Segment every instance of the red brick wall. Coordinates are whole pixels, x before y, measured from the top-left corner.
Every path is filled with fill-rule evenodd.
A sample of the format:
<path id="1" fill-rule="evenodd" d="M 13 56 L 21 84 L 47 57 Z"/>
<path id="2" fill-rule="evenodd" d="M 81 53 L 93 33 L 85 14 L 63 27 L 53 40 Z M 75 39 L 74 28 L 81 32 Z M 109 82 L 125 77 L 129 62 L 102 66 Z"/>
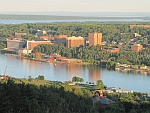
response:
<path id="1" fill-rule="evenodd" d="M 29 42 L 29 48 L 27 49 L 33 50 L 34 48 L 35 47 L 41 44 L 53 44 L 50 42 Z"/>

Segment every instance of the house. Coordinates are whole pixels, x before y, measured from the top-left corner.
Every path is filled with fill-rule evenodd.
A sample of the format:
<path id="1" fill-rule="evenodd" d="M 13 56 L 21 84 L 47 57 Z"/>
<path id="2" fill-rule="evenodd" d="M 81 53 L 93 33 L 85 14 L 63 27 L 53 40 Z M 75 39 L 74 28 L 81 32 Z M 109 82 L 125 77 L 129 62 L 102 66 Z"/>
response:
<path id="1" fill-rule="evenodd" d="M 123 90 L 122 93 L 133 93 L 133 90 Z"/>
<path id="2" fill-rule="evenodd" d="M 114 87 L 107 87 L 106 90 L 114 90 L 116 88 Z"/>
<path id="3" fill-rule="evenodd" d="M 68 81 L 64 81 L 63 84 L 67 84 L 71 86 L 72 86 L 76 85 L 76 82 Z"/>
<path id="4" fill-rule="evenodd" d="M 141 66 L 138 68 L 143 69 L 147 69 L 147 66 Z"/>
<path id="5" fill-rule="evenodd" d="M 132 65 L 131 68 L 136 69 L 140 68 L 137 66 L 139 65 Z"/>
<path id="6" fill-rule="evenodd" d="M 107 98 L 100 98 L 100 103 L 104 105 L 110 105 L 115 103 L 116 102 Z"/>
<path id="7" fill-rule="evenodd" d="M 105 90 L 105 92 L 109 93 L 113 93 L 113 90 Z"/>
<path id="8" fill-rule="evenodd" d="M 133 90 L 124 90 L 120 88 L 119 89 L 115 89 L 114 92 L 121 93 L 133 93 Z"/>

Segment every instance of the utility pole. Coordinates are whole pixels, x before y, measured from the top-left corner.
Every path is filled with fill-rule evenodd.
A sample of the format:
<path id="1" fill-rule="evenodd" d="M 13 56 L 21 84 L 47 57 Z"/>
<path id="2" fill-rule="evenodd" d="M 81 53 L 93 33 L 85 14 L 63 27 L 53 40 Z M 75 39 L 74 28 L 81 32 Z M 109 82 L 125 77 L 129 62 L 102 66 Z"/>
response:
<path id="1" fill-rule="evenodd" d="M 4 76 L 5 75 L 7 67 L 7 65 L 4 72 Z"/>

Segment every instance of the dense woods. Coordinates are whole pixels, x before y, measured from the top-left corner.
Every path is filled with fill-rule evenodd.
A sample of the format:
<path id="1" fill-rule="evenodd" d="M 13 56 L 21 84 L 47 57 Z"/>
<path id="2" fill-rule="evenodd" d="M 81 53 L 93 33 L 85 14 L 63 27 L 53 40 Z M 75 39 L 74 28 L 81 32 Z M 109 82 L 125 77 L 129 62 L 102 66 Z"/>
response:
<path id="1" fill-rule="evenodd" d="M 15 83 L 14 81 L 10 80 L 9 80 L 5 82 L 4 83 L 0 82 L 0 102 L 1 100 L 0 108 L 0 112 L 3 113 L 20 113 L 18 112 L 25 113 L 74 113 L 84 113 L 82 112 L 92 113 L 92 104 L 91 95 L 90 91 L 86 90 L 74 89 L 66 85 L 62 86 L 63 85 L 54 84 L 50 86 L 39 86 L 31 84 L 26 84 L 20 81 L 20 83 Z"/>
<path id="2" fill-rule="evenodd" d="M 69 84 L 56 82 L 52 84 L 40 85 L 33 84 L 31 80 L 29 83 L 24 83 L 21 79 L 9 80 L 11 79 L 4 81 L 0 81 L 0 102 L 1 100 L 0 108 L 0 112 L 3 113 L 56 113 L 121 113 L 119 112 L 126 113 L 149 113 L 150 111 L 150 98 L 146 95 L 148 94 L 140 93 L 131 93 L 127 94 L 121 93 L 105 93 L 104 96 L 115 101 L 115 104 L 109 105 L 104 108 L 102 104 L 101 105 L 99 100 L 98 102 L 93 105 L 92 98 L 98 95 L 92 94 L 90 90 L 85 88 L 81 89 L 74 86 L 71 86 L 67 85 Z M 104 86 L 103 82 L 100 79 L 97 83 L 96 87 L 103 88 Z M 39 80 L 35 79 L 33 79 L 37 81 Z"/>
<path id="3" fill-rule="evenodd" d="M 144 38 L 148 38 L 149 41 L 150 39 L 150 29 L 142 28 L 138 28 L 136 27 L 132 29 L 129 28 L 129 25 L 134 24 L 144 24 L 149 25 L 150 23 L 109 23 L 91 22 L 81 22 L 83 23 L 72 22 L 70 23 L 68 22 L 60 23 L 37 23 L 19 24 L 0 24 L 0 37 L 8 37 L 13 36 L 15 32 L 23 32 L 28 33 L 28 36 L 27 36 L 23 38 L 28 39 L 30 40 L 34 38 L 33 35 L 35 35 L 38 29 L 48 31 L 50 35 L 61 34 L 65 34 L 69 36 L 81 36 L 86 38 L 87 37 L 89 32 L 102 32 L 103 34 L 103 41 L 107 41 L 107 42 L 111 43 L 111 41 L 124 42 L 128 42 L 132 37 L 133 39 L 133 33 L 138 33 L 142 35 L 142 37 L 140 37 L 142 42 L 140 43 L 144 43 Z"/>

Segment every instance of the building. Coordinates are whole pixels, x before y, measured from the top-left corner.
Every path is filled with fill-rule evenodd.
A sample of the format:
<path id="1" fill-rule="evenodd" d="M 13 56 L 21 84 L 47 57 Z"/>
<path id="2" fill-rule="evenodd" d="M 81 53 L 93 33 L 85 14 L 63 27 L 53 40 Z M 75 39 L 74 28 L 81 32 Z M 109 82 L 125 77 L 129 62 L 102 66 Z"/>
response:
<path id="1" fill-rule="evenodd" d="M 26 43 L 26 41 L 14 40 L 7 40 L 7 48 L 10 49 L 18 50 L 22 48 Z"/>
<path id="2" fill-rule="evenodd" d="M 35 55 L 36 58 L 41 58 L 41 54 L 42 56 L 41 52 L 36 52 Z"/>
<path id="3" fill-rule="evenodd" d="M 28 34 L 26 33 L 22 33 L 18 32 L 20 33 L 16 32 L 15 33 L 14 35 L 17 36 L 26 36 Z"/>
<path id="4" fill-rule="evenodd" d="M 83 61 L 79 59 L 62 59 L 61 62 L 66 63 L 81 63 Z"/>
<path id="5" fill-rule="evenodd" d="M 50 54 L 50 58 L 54 58 L 55 59 L 59 57 L 61 57 L 61 55 L 57 54 Z"/>
<path id="6" fill-rule="evenodd" d="M 130 29 L 133 29 L 134 27 L 141 28 L 150 28 L 150 25 L 130 25 Z"/>
<path id="7" fill-rule="evenodd" d="M 43 35 L 43 31 L 41 30 L 37 30 L 37 34 L 40 38 L 41 35 Z"/>
<path id="8" fill-rule="evenodd" d="M 119 53 L 120 52 L 120 48 L 110 48 L 106 49 L 103 49 L 102 52 L 106 52 L 115 53 Z"/>
<path id="9" fill-rule="evenodd" d="M 54 44 L 58 44 L 58 45 L 62 44 L 66 45 L 66 43 L 67 35 L 54 35 Z"/>
<path id="10" fill-rule="evenodd" d="M 89 42 L 89 46 L 98 45 L 102 45 L 102 33 L 90 33 L 88 34 Z"/>
<path id="11" fill-rule="evenodd" d="M 25 48 L 26 49 L 21 49 L 18 51 L 18 55 L 19 53 L 25 55 L 29 55 L 32 51 Z"/>
<path id="12" fill-rule="evenodd" d="M 132 51 L 138 52 L 142 50 L 143 46 L 139 44 L 135 44 L 131 46 L 131 50 L 134 50 Z"/>
<path id="13" fill-rule="evenodd" d="M 27 41 L 27 49 L 29 50 L 33 50 L 34 48 L 35 47 L 41 44 L 52 44 L 51 41 Z"/>
<path id="14" fill-rule="evenodd" d="M 43 40 L 54 40 L 54 37 L 50 36 L 40 36 L 40 39 Z"/>
<path id="15" fill-rule="evenodd" d="M 83 37 L 79 36 L 79 37 L 72 36 L 74 37 L 68 37 L 66 40 L 66 47 L 69 48 L 75 47 L 84 46 L 85 45 L 85 41 Z"/>

